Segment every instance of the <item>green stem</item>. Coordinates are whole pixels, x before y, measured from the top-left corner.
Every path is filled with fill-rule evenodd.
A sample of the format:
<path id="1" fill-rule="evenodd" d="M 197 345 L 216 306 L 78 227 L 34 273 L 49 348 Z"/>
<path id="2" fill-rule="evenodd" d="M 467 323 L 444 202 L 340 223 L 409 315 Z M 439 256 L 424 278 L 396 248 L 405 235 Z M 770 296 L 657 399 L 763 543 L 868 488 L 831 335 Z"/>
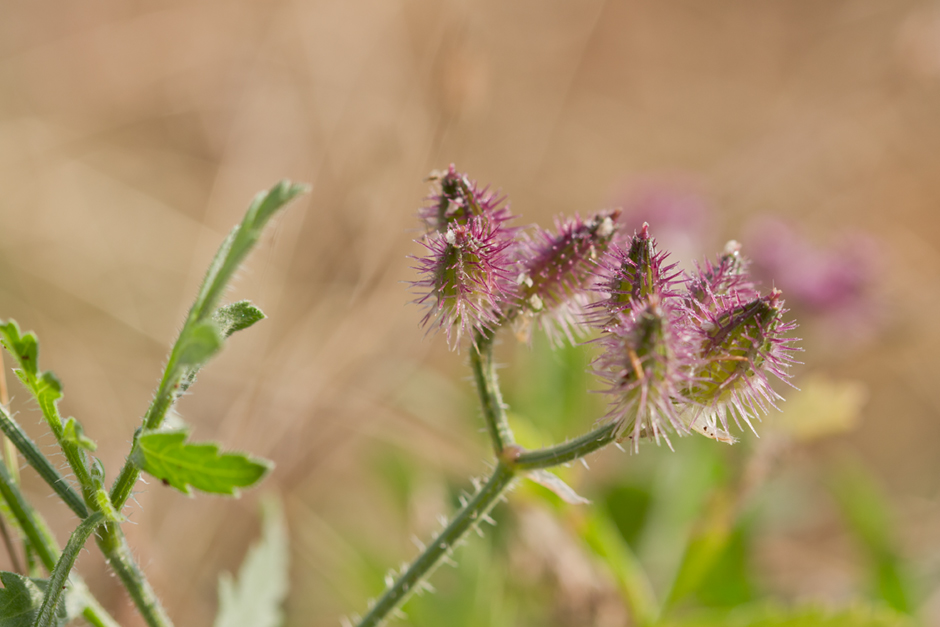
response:
<path id="1" fill-rule="evenodd" d="M 519 471 L 543 469 L 549 468 L 576 460 L 596 451 L 610 444 L 616 440 L 616 423 L 609 423 L 601 426 L 584 435 L 563 444 L 553 446 L 521 453 L 513 463 L 513 467 Z"/>
<path id="2" fill-rule="evenodd" d="M 96 512 L 82 521 L 72 534 L 65 548 L 50 574 L 44 598 L 39 610 L 34 627 L 49 627 L 56 620 L 56 610 L 72 568 L 79 554 L 88 538 L 105 519 L 104 514 Z"/>
<path id="3" fill-rule="evenodd" d="M 452 522 L 445 528 L 378 600 L 365 617 L 357 623 L 357 627 L 377 627 L 385 623 L 389 615 L 396 611 L 479 521 L 485 517 L 508 488 L 518 473 L 552 467 L 581 458 L 613 442 L 616 438 L 616 424 L 606 424 L 568 443 L 533 451 L 524 451 L 515 442 L 505 411 L 492 357 L 492 345 L 496 330 L 475 332 L 471 355 L 471 363 L 488 432 L 492 440 L 499 464 L 487 483 L 456 515 Z"/>
<path id="4" fill-rule="evenodd" d="M 172 627 L 173 623 L 160 603 L 156 594 L 133 557 L 125 537 L 116 523 L 110 522 L 104 525 L 96 536 L 99 547 L 105 555 L 110 566 L 118 575 L 145 621 L 149 627 Z"/>
<path id="5" fill-rule="evenodd" d="M 59 559 L 60 551 L 55 540 L 43 519 L 26 501 L 5 465 L 0 464 L 0 493 L 29 542 L 47 570 L 53 571 Z M 83 615 L 88 622 L 97 627 L 119 627 L 119 625 L 93 597 L 78 574 L 71 574 L 72 587 L 82 595 L 84 604 Z"/>
<path id="6" fill-rule="evenodd" d="M 497 456 L 499 458 L 506 448 L 515 444 L 514 436 L 508 422 L 499 386 L 492 354 L 493 341 L 495 334 L 495 330 L 489 331 L 476 331 L 474 335 L 474 345 L 471 349 L 471 365 L 479 395 L 485 423 Z"/>
<path id="7" fill-rule="evenodd" d="M 384 624 L 390 614 L 397 610 L 451 552 L 465 535 L 480 523 L 511 484 L 515 475 L 512 469 L 500 463 L 484 487 L 463 507 L 459 510 L 451 522 L 425 549 L 421 554 L 381 597 L 364 618 L 357 623 L 357 627 L 377 627 Z"/>
<path id="8" fill-rule="evenodd" d="M 211 263 L 192 307 L 173 347 L 156 393 L 143 421 L 142 429 L 147 430 L 157 429 L 161 426 L 168 410 L 188 385 L 198 369 L 181 366 L 179 358 L 182 341 L 186 339 L 194 326 L 211 317 L 232 276 L 258 241 L 264 228 L 273 215 L 298 195 L 310 191 L 308 186 L 284 180 L 254 198 L 240 224 L 233 229 L 221 245 Z M 140 470 L 131 460 L 129 455 L 109 493 L 114 507 L 120 511 L 130 496 L 140 475 Z M 137 430 L 132 443 L 132 452 L 136 442 L 141 430 Z"/>
<path id="9" fill-rule="evenodd" d="M 84 520 L 88 515 L 88 510 L 82 498 L 68 483 L 13 418 L 0 408 L 0 428 L 8 440 L 13 443 L 26 460 L 76 515 Z"/>

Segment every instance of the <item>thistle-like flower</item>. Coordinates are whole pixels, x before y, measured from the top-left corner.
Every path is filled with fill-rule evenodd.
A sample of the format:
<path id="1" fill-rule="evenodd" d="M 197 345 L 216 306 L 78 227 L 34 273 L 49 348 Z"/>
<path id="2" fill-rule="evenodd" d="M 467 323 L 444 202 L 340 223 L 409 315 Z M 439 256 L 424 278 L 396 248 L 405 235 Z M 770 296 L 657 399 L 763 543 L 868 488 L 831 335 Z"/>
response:
<path id="1" fill-rule="evenodd" d="M 721 307 L 720 303 L 732 300 L 751 300 L 760 296 L 748 273 L 749 260 L 740 253 L 741 245 L 732 239 L 725 246 L 725 251 L 718 257 L 717 264 L 707 260 L 702 264 L 696 264 L 696 273 L 687 279 L 687 305 L 693 310 L 708 310 L 714 312 Z"/>
<path id="2" fill-rule="evenodd" d="M 505 223 L 513 218 L 507 204 L 505 204 L 506 197 L 490 191 L 488 187 L 482 189 L 464 173 L 458 172 L 452 163 L 446 172 L 435 171 L 430 174 L 427 180 L 432 183 L 432 190 L 426 200 L 426 204 L 419 211 L 419 216 L 429 232 L 445 233 L 453 225 L 467 225 L 474 216 L 486 216 L 494 226 L 502 227 L 502 235 L 512 238 L 518 229 L 506 228 Z"/>
<path id="3" fill-rule="evenodd" d="M 685 342 L 678 336 L 670 320 L 671 316 L 657 295 L 643 300 L 633 300 L 629 308 L 629 314 L 620 314 L 615 324 L 610 324 L 598 341 L 605 349 L 594 362 L 594 372 L 609 385 L 605 391 L 614 397 L 607 418 L 617 424 L 617 439 L 632 439 L 634 450 L 638 450 L 640 437 L 650 437 L 659 442 L 661 437 L 669 444 L 668 431 L 686 434 L 689 426 L 680 418 L 677 407 L 685 401 L 680 390 L 688 387 L 689 359 Z"/>
<path id="4" fill-rule="evenodd" d="M 742 420 L 754 431 L 750 418 L 757 418 L 783 398 L 770 387 L 768 373 L 786 382 L 789 377 L 788 366 L 794 362 L 791 353 L 800 349 L 791 346 L 796 339 L 783 336 L 797 325 L 783 320 L 784 310 L 780 290 L 773 289 L 769 295 L 744 302 L 729 303 L 724 299 L 717 299 L 718 304 L 724 303 L 719 310 L 702 309 L 688 314 L 694 321 L 687 331 L 695 337 L 696 361 L 690 373 L 691 383 L 683 392 L 684 397 L 696 405 L 686 413 L 692 428 L 710 435 L 727 433 L 729 414 L 740 429 Z"/>
<path id="5" fill-rule="evenodd" d="M 429 251 L 428 256 L 417 258 L 418 264 L 415 268 L 423 277 L 412 285 L 421 294 L 415 302 L 428 306 L 429 310 L 421 323 L 434 325 L 445 331 L 451 348 L 456 347 L 461 337 L 475 329 L 487 329 L 499 319 L 502 304 L 515 299 L 515 285 L 511 273 L 512 263 L 507 251 L 513 241 L 501 234 L 499 225 L 495 226 L 484 216 L 470 218 L 467 224 L 451 224 L 445 233 L 430 233 L 422 243 Z"/>
<path id="6" fill-rule="evenodd" d="M 617 229 L 616 220 L 619 215 L 619 209 L 599 213 L 584 222 L 577 216 L 573 219 L 556 221 L 556 233 L 541 229 L 525 243 L 521 251 L 521 270 L 517 278 L 519 298 L 509 316 L 517 318 L 517 328 L 526 336 L 531 319 L 537 319 L 554 344 L 558 345 L 563 337 L 574 343 L 578 326 L 590 301 L 590 286 L 595 278 L 594 271 L 599 259 L 610 247 Z"/>
<path id="7" fill-rule="evenodd" d="M 675 295 L 673 288 L 679 273 L 675 270 L 676 264 L 664 265 L 668 253 L 656 251 L 656 241 L 649 233 L 649 225 L 645 222 L 640 231 L 634 234 L 624 249 L 614 243 L 598 263 L 599 267 L 595 274 L 598 279 L 593 291 L 602 293 L 605 297 L 590 306 L 591 312 L 587 318 L 588 322 L 603 329 L 617 325 L 621 316 L 628 318 L 635 303 L 646 301 L 652 297 L 667 298 Z"/>

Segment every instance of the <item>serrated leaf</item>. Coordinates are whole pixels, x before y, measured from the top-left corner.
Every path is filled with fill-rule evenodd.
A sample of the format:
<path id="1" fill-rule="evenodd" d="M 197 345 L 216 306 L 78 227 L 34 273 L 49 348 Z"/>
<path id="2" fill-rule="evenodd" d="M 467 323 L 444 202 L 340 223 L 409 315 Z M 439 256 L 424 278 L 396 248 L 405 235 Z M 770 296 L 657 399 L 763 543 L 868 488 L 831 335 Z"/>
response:
<path id="1" fill-rule="evenodd" d="M 277 502 L 271 500 L 265 504 L 263 512 L 262 539 L 250 548 L 235 580 L 229 573 L 223 573 L 219 581 L 219 611 L 213 627 L 277 627 L 282 624 L 282 605 L 288 593 L 288 537 L 281 508 Z"/>
<path id="2" fill-rule="evenodd" d="M 191 494 L 190 487 L 207 493 L 237 495 L 237 489 L 251 486 L 258 482 L 270 469 L 272 463 L 241 453 L 220 453 L 217 443 L 189 443 L 185 441 L 188 435 L 187 431 L 156 431 L 144 433 L 140 436 L 132 454 L 133 461 L 147 473 L 187 494 Z"/>
<path id="3" fill-rule="evenodd" d="M 265 318 L 264 313 L 249 301 L 244 300 L 221 307 L 217 309 L 213 317 L 214 320 L 219 327 L 222 334 L 226 338 L 238 331 L 248 328 L 257 322 Z"/>
<path id="4" fill-rule="evenodd" d="M 32 377 L 35 377 L 38 371 L 38 344 L 36 336 L 31 332 L 22 335 L 17 323 L 13 319 L 4 324 L 0 324 L 0 341 L 11 354 L 22 369 Z"/>
<path id="5" fill-rule="evenodd" d="M 0 627 L 31 627 L 41 606 L 45 593 L 47 581 L 42 579 L 31 579 L 15 573 L 7 572 L 0 572 L 0 580 L 4 586 L 0 593 Z M 68 602 L 60 602 L 56 612 L 56 618 L 54 623 L 57 627 L 65 625 L 69 618 L 67 611 Z"/>
<path id="6" fill-rule="evenodd" d="M 63 429 L 63 440 L 72 443 L 81 448 L 91 451 L 95 451 L 97 447 L 96 443 L 88 437 L 84 435 L 83 429 L 80 423 L 73 417 L 69 417 L 64 424 Z"/>
<path id="7" fill-rule="evenodd" d="M 196 367 L 203 364 L 222 348 L 224 340 L 217 325 L 209 321 L 196 323 L 187 333 L 186 337 L 182 338 L 178 355 L 178 364 L 185 367 Z"/>

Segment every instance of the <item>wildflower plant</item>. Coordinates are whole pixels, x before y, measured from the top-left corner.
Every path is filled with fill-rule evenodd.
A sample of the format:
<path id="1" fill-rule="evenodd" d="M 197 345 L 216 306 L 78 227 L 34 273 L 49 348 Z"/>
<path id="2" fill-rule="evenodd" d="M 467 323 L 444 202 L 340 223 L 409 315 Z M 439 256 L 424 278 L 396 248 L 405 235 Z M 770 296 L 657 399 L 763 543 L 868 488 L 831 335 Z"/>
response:
<path id="1" fill-rule="evenodd" d="M 569 503 L 587 502 L 547 469 L 583 458 L 612 443 L 627 441 L 635 452 L 643 439 L 670 444 L 670 437 L 694 433 L 732 444 L 731 425 L 750 427 L 781 398 L 771 385 L 771 377 L 787 382 L 795 348 L 780 290 L 761 295 L 747 273 L 748 262 L 733 241 L 715 261 L 705 260 L 689 273 L 682 273 L 657 246 L 649 223 L 630 234 L 618 223 L 619 210 L 603 211 L 588 218 L 558 218 L 553 231 L 509 226 L 513 219 L 504 197 L 478 185 L 451 165 L 445 173 L 431 173 L 432 191 L 419 215 L 427 230 L 420 241 L 428 253 L 416 259 L 415 302 L 428 309 L 422 324 L 442 331 L 453 349 L 466 342 L 483 417 L 496 459 L 490 478 L 474 483 L 474 492 L 461 499 L 462 507 L 412 563 L 386 577 L 387 588 L 364 615 L 349 622 L 360 627 L 383 625 L 413 593 L 430 588 L 427 578 L 481 522 L 492 522 L 488 514 L 521 477 L 543 484 Z M 543 328 L 555 346 L 582 340 L 601 349 L 590 370 L 598 376 L 609 399 L 609 410 L 589 431 L 562 444 L 529 451 L 515 441 L 497 379 L 492 349 L 499 330 L 506 327 L 526 341 L 534 328 Z"/>
<path id="2" fill-rule="evenodd" d="M 177 400 L 192 387 L 201 368 L 220 350 L 230 336 L 259 322 L 265 315 L 248 301 L 219 304 L 231 278 L 259 239 L 268 221 L 307 187 L 284 181 L 255 197 L 241 223 L 224 240 L 214 258 L 168 358 L 164 371 L 141 425 L 133 432 L 130 450 L 116 479 L 108 487 L 102 462 L 95 456 L 96 444 L 77 419 L 59 414 L 63 385 L 54 373 L 40 368 L 38 339 L 33 332 L 23 332 L 15 320 L 0 321 L 0 343 L 16 363 L 14 372 L 36 403 L 66 460 L 77 489 L 21 427 L 7 407 L 0 405 L 0 428 L 7 439 L 0 470 L 1 528 L 12 560 L 16 561 L 10 529 L 21 537 L 28 563 L 20 572 L 0 572 L 0 625 L 45 627 L 64 624 L 78 615 L 95 627 L 114 627 L 119 625 L 98 602 L 72 568 L 85 543 L 93 535 L 109 565 L 128 592 L 148 627 L 169 627 L 171 621 L 135 559 L 123 533 L 124 511 L 142 473 L 149 474 L 162 484 L 188 494 L 194 491 L 231 496 L 258 483 L 269 471 L 272 463 L 242 452 L 222 452 L 216 443 L 190 441 L 188 427 L 179 419 L 168 424 L 168 416 Z M 60 547 L 40 514 L 25 498 L 18 481 L 20 454 L 80 521 L 64 548 Z M 245 601 L 234 598 L 235 583 L 223 585 L 222 611 L 215 625 L 230 625 L 234 606 Z M 240 589 L 250 601 L 265 596 L 270 586 Z"/>

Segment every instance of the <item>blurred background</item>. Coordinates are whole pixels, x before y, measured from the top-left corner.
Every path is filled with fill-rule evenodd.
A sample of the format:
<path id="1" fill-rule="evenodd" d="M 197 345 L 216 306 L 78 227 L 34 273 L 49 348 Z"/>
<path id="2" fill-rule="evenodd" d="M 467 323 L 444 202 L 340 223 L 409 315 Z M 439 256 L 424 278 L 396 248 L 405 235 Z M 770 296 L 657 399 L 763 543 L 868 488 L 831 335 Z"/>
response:
<path id="1" fill-rule="evenodd" d="M 862 607 L 894 625 L 910 614 L 926 625 L 940 625 L 940 324 L 940 4 L 920 0 L 744 1 L 381 1 L 59 2 L 0 2 L 0 314 L 39 334 L 43 363 L 64 382 L 63 414 L 79 417 L 114 477 L 211 254 L 257 192 L 285 176 L 314 186 L 271 227 L 228 296 L 254 300 L 270 318 L 232 340 L 178 407 L 197 437 L 274 459 L 278 466 L 261 487 L 236 500 L 185 497 L 152 482 L 140 486 L 126 532 L 151 580 L 180 625 L 211 623 L 219 572 L 236 569 L 259 528 L 259 498 L 273 492 L 284 501 L 292 547 L 288 625 L 335 625 L 381 591 L 384 571 L 414 557 L 411 535 L 426 540 L 490 457 L 466 367 L 466 353 L 449 353 L 443 337 L 425 334 L 408 288 L 427 173 L 450 163 L 506 193 L 521 222 L 549 226 L 554 216 L 623 205 L 628 229 L 645 220 L 684 268 L 736 238 L 766 282 L 782 288 L 805 341 L 788 402 L 734 448 L 698 437 L 675 442 L 676 453 L 649 443 L 636 456 L 608 449 L 562 474 L 593 506 L 563 506 L 536 486 L 523 486 L 496 513 L 497 527 L 459 552 L 459 569 L 444 568 L 432 579 L 439 593 L 411 600 L 405 625 L 635 625 L 644 593 L 675 617 L 726 617 L 745 608 L 811 603 L 818 608 Z M 606 410 L 587 369 L 592 349 L 518 345 L 508 334 L 500 347 L 506 393 L 521 440 L 533 447 L 583 432 Z M 142 622 L 92 546 L 77 565 L 98 596 L 126 626 Z M 27 470 L 25 485 L 63 543 L 76 521 Z M 8 375 L 19 420 L 53 452 L 35 409 Z"/>

